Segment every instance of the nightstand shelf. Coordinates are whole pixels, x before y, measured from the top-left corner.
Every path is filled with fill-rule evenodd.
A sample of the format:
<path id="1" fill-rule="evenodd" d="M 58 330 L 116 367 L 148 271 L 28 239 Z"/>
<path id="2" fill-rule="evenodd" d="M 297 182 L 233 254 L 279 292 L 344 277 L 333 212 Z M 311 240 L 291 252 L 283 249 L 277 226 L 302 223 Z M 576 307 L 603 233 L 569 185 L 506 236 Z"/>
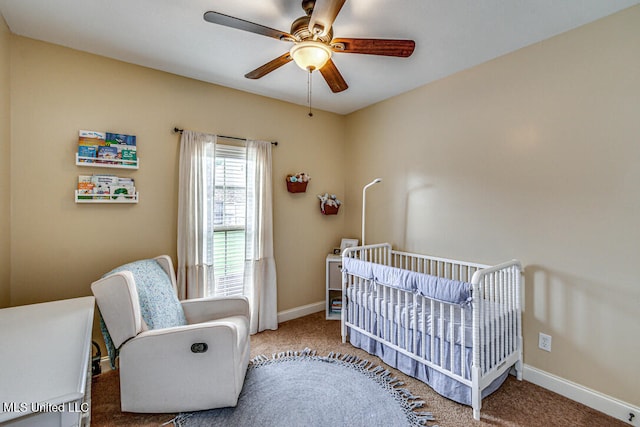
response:
<path id="1" fill-rule="evenodd" d="M 343 299 L 342 290 L 342 275 L 341 271 L 342 267 L 342 256 L 330 254 L 326 258 L 326 298 L 325 303 L 326 319 L 331 320 L 340 320 L 341 318 L 342 303 Z"/>

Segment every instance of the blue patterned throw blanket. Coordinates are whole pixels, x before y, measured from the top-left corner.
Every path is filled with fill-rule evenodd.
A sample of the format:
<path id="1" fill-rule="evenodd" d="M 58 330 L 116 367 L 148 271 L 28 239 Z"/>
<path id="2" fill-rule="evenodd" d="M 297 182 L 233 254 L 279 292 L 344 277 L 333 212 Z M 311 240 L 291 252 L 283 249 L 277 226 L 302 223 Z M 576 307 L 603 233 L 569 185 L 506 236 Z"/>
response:
<path id="1" fill-rule="evenodd" d="M 149 329 L 158 329 L 184 325 L 188 324 L 183 309 L 175 293 L 169 276 L 155 259 L 148 259 L 133 262 L 116 268 L 103 276 L 103 278 L 118 272 L 128 271 L 133 274 L 140 304 L 141 316 Z M 112 369 L 116 369 L 115 363 L 119 349 L 115 348 L 101 314 L 100 317 L 100 326 L 110 360 Z"/>

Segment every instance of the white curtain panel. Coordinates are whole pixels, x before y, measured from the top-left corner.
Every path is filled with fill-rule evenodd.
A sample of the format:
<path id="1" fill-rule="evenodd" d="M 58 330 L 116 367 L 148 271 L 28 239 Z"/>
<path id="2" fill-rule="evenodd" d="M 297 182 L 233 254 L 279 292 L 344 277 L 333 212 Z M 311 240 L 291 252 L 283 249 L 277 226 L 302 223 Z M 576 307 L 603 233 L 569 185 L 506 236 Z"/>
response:
<path id="1" fill-rule="evenodd" d="M 277 329 L 277 292 L 276 269 L 273 253 L 272 194 L 272 166 L 271 143 L 262 141 L 249 141 L 247 143 L 247 200 L 245 261 L 244 283 L 245 295 L 249 298 L 251 313 L 251 334 L 268 329 Z"/>
<path id="2" fill-rule="evenodd" d="M 212 294 L 215 286 L 213 260 L 213 238 L 214 198 L 207 195 L 213 191 L 215 172 L 215 156 L 216 136 L 207 134 L 184 130 L 181 139 L 179 171 L 178 229 L 177 254 L 178 258 L 177 277 L 178 290 L 180 299 L 200 298 Z"/>

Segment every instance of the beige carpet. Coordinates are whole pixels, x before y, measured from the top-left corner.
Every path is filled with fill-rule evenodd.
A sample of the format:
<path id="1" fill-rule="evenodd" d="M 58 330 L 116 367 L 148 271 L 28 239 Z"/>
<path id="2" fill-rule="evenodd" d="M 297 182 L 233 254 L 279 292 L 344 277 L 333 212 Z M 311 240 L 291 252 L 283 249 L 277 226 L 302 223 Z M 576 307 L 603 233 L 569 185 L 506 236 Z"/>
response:
<path id="1" fill-rule="evenodd" d="M 473 421 L 471 408 L 451 401 L 435 393 L 425 384 L 390 368 L 397 377 L 406 382 L 405 387 L 426 402 L 426 410 L 433 412 L 439 427 L 477 426 L 623 426 L 628 425 L 622 422 L 525 381 L 518 381 L 511 375 L 500 389 L 483 401 L 481 421 Z M 324 320 L 324 312 L 311 315 L 280 324 L 279 330 L 262 332 L 251 337 L 252 357 L 261 354 L 270 355 L 277 352 L 289 350 L 301 350 L 307 347 L 317 351 L 318 355 L 325 355 L 332 351 L 353 354 L 381 365 L 386 366 L 377 358 L 348 344 L 342 344 L 340 334 L 340 322 Z M 175 414 L 143 414 L 121 413 L 120 406 L 117 372 L 106 372 L 92 380 L 92 426 L 157 426 L 172 419 Z"/>

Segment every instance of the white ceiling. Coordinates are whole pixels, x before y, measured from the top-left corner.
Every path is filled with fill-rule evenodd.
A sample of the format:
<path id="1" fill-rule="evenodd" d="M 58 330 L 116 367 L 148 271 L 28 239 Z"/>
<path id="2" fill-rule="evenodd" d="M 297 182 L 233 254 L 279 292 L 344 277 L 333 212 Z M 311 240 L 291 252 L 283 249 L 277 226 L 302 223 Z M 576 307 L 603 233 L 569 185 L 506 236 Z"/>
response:
<path id="1" fill-rule="evenodd" d="M 244 74 L 288 51 L 290 43 L 205 22 L 202 17 L 205 11 L 212 10 L 287 32 L 293 20 L 305 14 L 297 0 L 0 0 L 0 11 L 13 33 L 136 64 L 302 105 L 307 105 L 307 75 L 292 62 L 258 80 L 244 79 Z M 633 5 L 640 4 L 639 0 L 348 0 L 334 23 L 334 37 L 354 37 L 414 39 L 417 45 L 410 59 L 351 54 L 334 54 L 334 61 L 350 87 L 344 92 L 333 95 L 319 73 L 313 73 L 313 107 L 342 114 L 348 113 L 593 21 Z"/>

